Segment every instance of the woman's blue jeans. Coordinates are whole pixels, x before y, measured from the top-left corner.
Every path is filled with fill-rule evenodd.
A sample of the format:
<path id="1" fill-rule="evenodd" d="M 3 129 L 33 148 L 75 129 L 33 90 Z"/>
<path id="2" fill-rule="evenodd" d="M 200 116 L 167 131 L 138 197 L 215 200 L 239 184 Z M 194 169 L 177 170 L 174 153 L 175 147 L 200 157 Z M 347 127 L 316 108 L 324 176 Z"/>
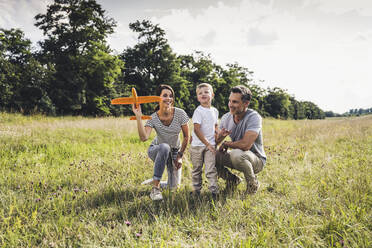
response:
<path id="1" fill-rule="evenodd" d="M 174 161 L 176 158 L 178 153 L 178 149 L 171 149 L 169 145 L 164 143 L 157 145 L 151 145 L 148 149 L 148 155 L 150 159 L 154 161 L 154 171 L 153 180 L 161 180 L 165 167 L 167 166 L 168 177 L 167 184 L 170 189 L 174 188 L 178 186 L 181 182 L 182 167 L 177 170 L 174 167 Z"/>

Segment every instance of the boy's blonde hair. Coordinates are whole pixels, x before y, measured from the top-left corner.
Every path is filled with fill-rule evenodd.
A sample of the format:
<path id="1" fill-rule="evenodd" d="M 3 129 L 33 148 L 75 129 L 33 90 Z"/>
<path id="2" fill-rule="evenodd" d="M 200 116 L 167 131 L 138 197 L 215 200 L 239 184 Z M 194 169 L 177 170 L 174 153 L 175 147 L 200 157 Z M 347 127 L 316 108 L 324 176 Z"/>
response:
<path id="1" fill-rule="evenodd" d="M 197 85 L 196 89 L 196 93 L 198 93 L 198 89 L 199 90 L 204 87 L 208 87 L 211 91 L 212 94 L 213 92 L 213 88 L 210 84 L 206 83 L 202 83 L 198 85 Z"/>

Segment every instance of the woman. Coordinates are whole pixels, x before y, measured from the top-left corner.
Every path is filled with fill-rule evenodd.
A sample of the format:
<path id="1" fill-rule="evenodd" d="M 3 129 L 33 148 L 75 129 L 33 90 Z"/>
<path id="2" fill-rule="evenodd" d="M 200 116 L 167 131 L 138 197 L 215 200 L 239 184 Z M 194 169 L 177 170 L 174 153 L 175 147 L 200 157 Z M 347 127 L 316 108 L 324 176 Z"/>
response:
<path id="1" fill-rule="evenodd" d="M 174 90 L 168 85 L 160 85 L 156 91 L 157 95 L 162 99 L 159 103 L 158 109 L 151 115 L 152 119 L 148 120 L 144 127 L 141 120 L 142 114 L 141 107 L 136 108 L 132 104 L 132 109 L 136 117 L 139 136 L 142 141 L 146 141 L 150 136 L 152 129 L 155 129 L 157 135 L 148 149 L 148 155 L 154 162 L 153 187 L 150 196 L 152 200 L 162 200 L 162 196 L 160 188 L 160 181 L 166 165 L 167 166 L 168 178 L 168 185 L 171 189 L 177 187 L 181 180 L 181 175 L 182 157 L 188 143 L 189 136 L 188 121 L 189 119 L 185 111 L 174 106 Z M 179 136 L 182 129 L 183 137 L 182 146 L 179 137 Z"/>

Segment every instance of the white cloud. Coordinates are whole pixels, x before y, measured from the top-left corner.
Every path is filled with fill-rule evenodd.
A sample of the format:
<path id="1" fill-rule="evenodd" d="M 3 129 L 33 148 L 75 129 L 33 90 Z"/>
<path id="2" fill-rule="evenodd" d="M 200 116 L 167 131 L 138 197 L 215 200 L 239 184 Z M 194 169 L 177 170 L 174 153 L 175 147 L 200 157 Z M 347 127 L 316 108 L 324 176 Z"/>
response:
<path id="1" fill-rule="evenodd" d="M 200 42 L 201 46 L 206 47 L 204 46 L 209 46 L 213 44 L 215 40 L 216 36 L 216 32 L 213 30 L 207 33 L 207 34 L 203 36 Z"/>
<path id="2" fill-rule="evenodd" d="M 42 31 L 34 26 L 35 21 L 34 17 L 40 13 L 45 13 L 47 5 L 51 3 L 51 0 L 20 0 L 14 1 L 0 0 L 0 27 L 7 29 L 14 28 L 19 28 L 25 33 L 25 37 L 31 40 L 34 44 L 41 39 L 42 35 Z"/>
<path id="3" fill-rule="evenodd" d="M 164 27 L 167 33 L 178 34 L 178 41 L 170 40 L 171 46 L 179 53 L 190 53 L 194 50 L 201 50 L 211 54 L 217 63 L 224 64 L 236 61 L 242 65 L 252 69 L 255 73 L 257 81 L 261 79 L 265 80 L 262 86 L 278 86 L 286 89 L 300 100 L 312 101 L 325 110 L 332 110 L 342 113 L 351 108 L 372 106 L 372 98 L 370 92 L 372 92 L 372 76 L 369 71 L 372 64 L 369 43 L 363 41 L 371 39 L 371 30 L 365 22 L 365 18 L 354 13 L 346 13 L 359 8 L 347 4 L 341 5 L 338 11 L 331 12 L 332 7 L 338 4 L 321 5 L 322 1 L 296 1 L 297 5 L 292 1 L 286 1 L 286 5 L 281 1 L 272 1 L 263 3 L 259 1 L 242 1 L 241 5 L 236 7 L 226 6 L 221 2 L 216 6 L 207 8 L 199 15 L 194 17 L 185 10 L 174 10 L 170 15 L 152 19 Z M 213 33 L 213 42 L 206 47 L 200 46 L 202 38 L 209 33 Z M 346 91 L 350 97 L 345 98 Z"/>
<path id="4" fill-rule="evenodd" d="M 247 35 L 248 45 L 254 46 L 259 45 L 266 45 L 273 44 L 278 38 L 278 34 L 277 36 L 276 32 L 269 33 L 265 33 L 256 28 L 250 28 Z"/>
<path id="5" fill-rule="evenodd" d="M 372 14 L 372 2 L 369 0 L 352 0 L 354 1 L 346 0 L 313 0 L 313 2 L 317 3 L 322 11 L 329 13 L 342 14 L 352 11 L 357 11 L 360 15 L 371 16 Z"/>

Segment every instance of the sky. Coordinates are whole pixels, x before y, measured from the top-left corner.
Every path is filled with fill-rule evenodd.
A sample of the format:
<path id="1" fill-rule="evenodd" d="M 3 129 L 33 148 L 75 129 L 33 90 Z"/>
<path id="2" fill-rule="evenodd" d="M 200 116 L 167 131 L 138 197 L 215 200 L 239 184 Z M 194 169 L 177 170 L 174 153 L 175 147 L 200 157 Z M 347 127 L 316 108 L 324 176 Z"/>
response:
<path id="1" fill-rule="evenodd" d="M 236 62 L 254 72 L 254 82 L 264 88 L 271 87 L 279 87 L 286 90 L 298 100 L 314 102 L 323 110 L 343 113 L 353 108 L 372 108 L 372 1 L 368 0 L 195 0 L 96 0 L 106 11 L 106 15 L 116 20 L 117 26 L 114 33 L 108 39 L 111 48 L 120 54 L 126 47 L 135 45 L 138 37 L 128 27 L 129 23 L 145 19 L 150 20 L 165 30 L 168 41 L 174 52 L 178 54 L 191 54 L 195 51 L 201 51 L 210 55 L 213 61 L 222 66 Z M 0 28 L 20 28 L 25 32 L 25 36 L 35 44 L 44 38 L 41 31 L 34 26 L 34 16 L 39 13 L 46 13 L 47 6 L 53 0 L 0 0 Z"/>

